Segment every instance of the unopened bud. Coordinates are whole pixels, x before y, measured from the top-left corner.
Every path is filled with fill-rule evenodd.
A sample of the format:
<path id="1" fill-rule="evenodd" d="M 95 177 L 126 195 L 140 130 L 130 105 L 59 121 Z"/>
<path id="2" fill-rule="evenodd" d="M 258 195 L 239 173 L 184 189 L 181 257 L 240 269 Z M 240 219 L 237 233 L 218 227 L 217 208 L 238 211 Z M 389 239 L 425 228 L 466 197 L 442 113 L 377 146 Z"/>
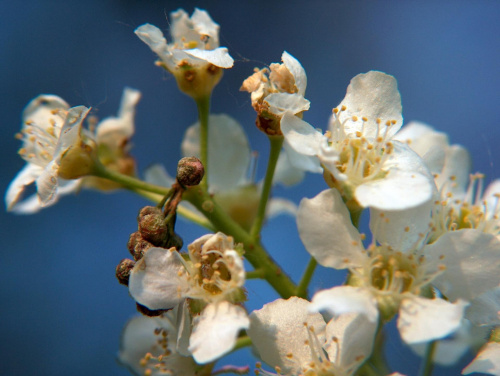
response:
<path id="1" fill-rule="evenodd" d="M 146 316 L 150 317 L 154 317 L 159 316 L 163 313 L 169 311 L 167 310 L 151 310 L 145 306 L 138 303 L 136 303 L 136 305 L 137 311 Z"/>
<path id="2" fill-rule="evenodd" d="M 142 238 L 156 246 L 163 246 L 168 235 L 168 231 L 167 226 L 164 221 L 165 219 L 163 214 L 148 214 L 141 217 L 138 226 L 138 228 Z"/>
<path id="3" fill-rule="evenodd" d="M 186 157 L 181 159 L 178 163 L 177 172 L 177 180 L 181 185 L 186 186 L 195 186 L 200 183 L 204 176 L 204 167 L 202 163 L 198 158 L 194 157 Z"/>
<path id="4" fill-rule="evenodd" d="M 126 286 L 128 286 L 129 279 L 130 277 L 130 273 L 135 264 L 136 263 L 132 260 L 128 259 L 124 259 L 117 265 L 115 274 L 120 284 L 122 284 Z"/>
<path id="5" fill-rule="evenodd" d="M 137 221 L 140 222 L 143 217 L 147 215 L 152 214 L 161 215 L 162 213 L 161 209 L 155 206 L 144 206 L 140 211 L 137 218 Z"/>
<path id="6" fill-rule="evenodd" d="M 131 255 L 134 257 L 135 261 L 139 260 L 143 257 L 145 252 L 150 248 L 154 247 L 154 245 L 147 241 L 142 237 L 140 232 L 137 231 L 131 234 L 128 242 L 127 247 Z"/>

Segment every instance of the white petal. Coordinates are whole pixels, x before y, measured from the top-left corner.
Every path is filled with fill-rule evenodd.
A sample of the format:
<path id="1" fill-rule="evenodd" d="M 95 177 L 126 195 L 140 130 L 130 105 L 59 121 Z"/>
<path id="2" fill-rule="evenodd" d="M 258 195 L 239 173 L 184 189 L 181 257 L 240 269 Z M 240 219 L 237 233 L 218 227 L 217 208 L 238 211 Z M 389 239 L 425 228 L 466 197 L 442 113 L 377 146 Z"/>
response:
<path id="1" fill-rule="evenodd" d="M 483 347 L 477 356 L 462 372 L 462 374 L 466 375 L 474 372 L 490 374 L 490 375 L 499 376 L 500 374 L 500 343 L 496 342 L 490 342 Z"/>
<path id="2" fill-rule="evenodd" d="M 174 322 L 177 333 L 176 343 L 177 345 L 177 352 L 184 356 L 192 356 L 188 349 L 192 326 L 192 322 L 191 315 L 189 309 L 189 302 L 185 300 L 179 304 L 171 311 L 167 312 L 166 316 L 167 315 L 171 314 L 174 318 Z"/>
<path id="3" fill-rule="evenodd" d="M 439 265 L 443 265 L 447 268 L 432 282 L 448 299 L 453 301 L 461 298 L 470 301 L 500 284 L 500 242 L 495 236 L 472 229 L 466 229 L 445 233 L 435 242 L 425 248 L 425 257 L 428 263 L 437 269 Z"/>
<path id="4" fill-rule="evenodd" d="M 489 184 L 484 193 L 483 197 L 486 201 L 489 209 L 492 210 L 494 209 L 499 201 L 500 197 L 500 179 L 495 180 Z"/>
<path id="5" fill-rule="evenodd" d="M 236 120 L 225 114 L 210 115 L 209 121 L 208 144 L 208 152 L 209 156 L 208 167 L 208 179 L 209 185 L 212 191 L 227 191 L 237 187 L 245 182 L 251 155 L 248 140 L 242 127 Z M 199 157 L 199 123 L 196 123 L 187 129 L 181 146 L 183 156 L 187 157 L 192 156 Z"/>
<path id="6" fill-rule="evenodd" d="M 167 309 L 173 308 L 183 300 L 188 289 L 186 276 L 184 267 L 182 263 L 178 258 L 182 256 L 176 254 L 175 247 L 171 250 L 167 250 L 163 248 L 152 248 L 147 251 L 142 259 L 136 263 L 130 274 L 129 287 L 129 292 L 136 301 L 152 310 Z"/>
<path id="7" fill-rule="evenodd" d="M 466 312 L 466 317 L 477 326 L 489 325 L 500 326 L 500 286 L 499 286 L 484 293 L 472 301 Z"/>
<path id="8" fill-rule="evenodd" d="M 155 26 L 150 24 L 144 24 L 137 28 L 134 32 L 141 40 L 149 46 L 151 50 L 157 54 L 162 61 L 166 62 L 171 58 L 171 54 L 168 50 L 167 43 L 161 30 Z"/>
<path id="9" fill-rule="evenodd" d="M 397 122 L 390 126 L 387 132 L 389 138 L 397 132 L 401 126 L 403 121 L 402 114 L 401 98 L 397 86 L 397 82 L 395 78 L 382 72 L 375 71 L 371 71 L 365 74 L 360 74 L 353 78 L 348 86 L 346 95 L 344 99 L 338 107 L 346 106 L 346 110 L 339 113 L 340 121 L 344 123 L 344 129 L 347 134 L 352 134 L 363 131 L 363 135 L 367 138 L 373 138 L 377 136 L 377 130 L 379 127 L 376 122 L 377 119 L 381 119 L 380 129 L 380 134 L 383 135 L 385 131 L 387 121 L 395 120 Z M 362 117 L 366 117 L 369 120 L 363 126 Z M 353 116 L 358 117 L 357 121 L 352 120 Z"/>
<path id="10" fill-rule="evenodd" d="M 447 148 L 445 162 L 443 169 L 436 179 L 436 183 L 439 189 L 443 188 L 443 194 L 449 192 L 455 196 L 464 194 L 467 185 L 469 181 L 469 176 L 472 164 L 469 152 L 463 147 L 459 145 L 453 145 Z"/>
<path id="11" fill-rule="evenodd" d="M 379 323 L 371 321 L 363 314 L 351 313 L 342 315 L 331 320 L 328 324 L 326 330 L 327 345 L 325 347 L 330 360 L 339 359 L 340 366 L 349 369 L 355 365 L 359 365 L 371 356 L 377 327 Z M 332 342 L 331 338 L 336 338 L 338 343 Z M 340 349 L 340 355 L 336 354 L 338 349 Z"/>
<path id="12" fill-rule="evenodd" d="M 120 107 L 117 117 L 109 117 L 104 119 L 97 125 L 96 132 L 98 143 L 105 143 L 113 147 L 118 147 L 123 143 L 124 139 L 130 139 L 134 132 L 134 124 L 135 108 L 142 94 L 137 90 L 126 88 L 123 93 Z"/>
<path id="13" fill-rule="evenodd" d="M 63 99 L 55 95 L 48 95 L 44 94 L 38 96 L 31 101 L 28 104 L 23 111 L 23 123 L 31 122 L 44 129 L 51 126 L 51 119 L 55 121 L 60 120 L 60 117 L 54 115 L 54 111 L 61 110 L 65 111 L 70 107 Z M 62 123 L 57 125 L 62 126 Z"/>
<path id="14" fill-rule="evenodd" d="M 273 93 L 265 97 L 264 101 L 269 105 L 269 112 L 278 116 L 282 116 L 287 111 L 293 114 L 297 114 L 301 112 L 309 110 L 310 106 L 310 101 L 306 99 L 300 94 L 280 93 Z"/>
<path id="15" fill-rule="evenodd" d="M 358 288 L 350 286 L 340 286 L 318 292 L 313 296 L 309 310 L 313 312 L 317 312 L 326 310 L 333 315 L 339 315 L 347 313 L 358 313 L 363 314 L 372 322 L 376 322 L 378 318 L 378 311 L 376 299 L 367 289 Z"/>
<path id="16" fill-rule="evenodd" d="M 282 131 L 289 145 L 297 151 L 305 155 L 315 156 L 319 154 L 320 146 L 321 143 L 326 143 L 327 141 L 326 137 L 320 132 L 314 128 L 308 123 L 290 113 L 285 113 L 281 122 Z"/>
<path id="17" fill-rule="evenodd" d="M 456 331 L 460 326 L 464 311 L 468 303 L 460 300 L 453 304 L 442 299 L 428 299 L 417 297 L 412 297 L 401 302 L 397 324 L 401 336 L 404 342 L 409 344 L 413 343 L 426 342 L 442 338 Z"/>
<path id="18" fill-rule="evenodd" d="M 307 309 L 309 302 L 296 296 L 287 300 L 279 299 L 265 305 L 262 309 L 254 311 L 250 316 L 250 327 L 248 333 L 261 359 L 272 367 L 280 366 L 284 374 L 299 372 L 302 364 L 306 364 L 312 360 L 310 347 L 306 343 L 309 338 L 304 322 L 313 327 L 321 345 L 325 338 L 324 333 L 326 325 L 322 316 L 318 313 L 309 313 Z M 293 360 L 286 355 L 293 354 Z"/>
<path id="19" fill-rule="evenodd" d="M 16 176 L 9 186 L 6 193 L 5 198 L 5 202 L 7 211 L 13 211 L 22 199 L 22 195 L 26 187 L 34 182 L 37 178 L 44 171 L 41 167 L 28 163 L 23 168 Z M 23 212 L 26 214 L 30 214 L 38 211 L 36 207 L 32 206 L 33 211 L 29 212 Z"/>
<path id="20" fill-rule="evenodd" d="M 293 76 L 295 80 L 295 85 L 298 90 L 298 94 L 304 96 L 307 84 L 307 78 L 306 73 L 304 69 L 298 60 L 288 53 L 289 52 L 284 51 L 282 55 L 282 60 L 284 64 Z"/>
<path id="21" fill-rule="evenodd" d="M 234 348 L 239 331 L 244 329 L 248 329 L 250 322 L 246 312 L 242 307 L 223 301 L 222 302 L 209 304 L 201 313 L 201 315 L 194 318 L 194 328 L 190 340 L 189 350 L 197 362 L 202 364 L 214 361 Z"/>
<path id="22" fill-rule="evenodd" d="M 282 151 L 279 156 L 275 171 L 273 178 L 273 183 L 275 184 L 280 183 L 286 186 L 294 185 L 300 183 L 304 178 L 305 172 L 301 169 L 294 167 L 290 160 L 289 155 L 286 151 Z"/>
<path id="23" fill-rule="evenodd" d="M 362 207 L 372 207 L 377 209 L 390 211 L 395 210 L 402 210 L 416 207 L 425 203 L 431 200 L 435 191 L 433 179 L 420 157 L 405 145 L 395 141 L 393 153 L 390 156 L 383 164 L 382 169 L 388 172 L 386 176 L 380 179 L 372 180 L 358 186 L 355 191 L 355 198 Z"/>
<path id="24" fill-rule="evenodd" d="M 220 47 L 213 50 L 209 50 L 195 49 L 184 50 L 185 53 L 198 59 L 200 59 L 212 64 L 218 67 L 227 69 L 232 67 L 234 63 L 233 58 L 229 54 L 227 48 L 224 47 Z"/>
<path id="25" fill-rule="evenodd" d="M 76 106 L 69 109 L 57 143 L 54 155 L 55 160 L 58 161 L 63 153 L 69 148 L 74 145 L 80 142 L 81 138 L 82 123 L 91 110 L 84 106 Z"/>
<path id="26" fill-rule="evenodd" d="M 171 335 L 175 330 L 168 319 L 159 317 L 155 318 L 145 317 L 135 317 L 128 322 L 122 334 L 121 339 L 119 355 L 119 361 L 136 374 L 143 375 L 146 369 L 140 362 L 148 352 L 157 357 L 165 353 L 158 342 L 158 336 L 154 334 L 156 328 L 161 328 L 167 331 L 168 347 L 171 353 L 163 358 L 162 364 L 172 373 L 168 373 L 174 376 L 193 376 L 196 374 L 195 369 L 195 363 L 191 357 L 184 357 L 177 354 L 172 346 L 175 342 L 171 340 Z M 148 366 L 153 371 L 152 376 L 159 376 L 164 373 L 155 370 L 154 366 L 155 362 L 153 359 Z"/>
<path id="27" fill-rule="evenodd" d="M 286 139 L 285 139 L 283 144 L 283 148 L 287 155 L 291 165 L 295 168 L 299 170 L 308 171 L 318 173 L 322 172 L 322 170 L 319 159 L 315 156 L 308 156 L 300 153 L 294 150 L 288 143 Z"/>
<path id="28" fill-rule="evenodd" d="M 363 253 L 363 248 L 359 232 L 352 224 L 349 213 L 338 191 L 334 189 L 329 189 L 322 192 L 312 199 L 302 198 L 297 216 L 297 223 L 300 237 L 307 250 L 321 265 L 338 269 L 354 266 L 362 265 L 366 257 Z"/>
<path id="29" fill-rule="evenodd" d="M 193 27 L 199 34 L 208 36 L 212 39 L 210 43 L 216 42 L 218 47 L 219 35 L 219 25 L 213 21 L 207 11 L 196 8 L 195 9 L 190 19 L 193 23 Z"/>
<path id="30" fill-rule="evenodd" d="M 289 200 L 282 198 L 271 198 L 268 203 L 266 210 L 266 218 L 270 219 L 283 214 L 287 214 L 294 217 L 296 216 L 298 210 L 297 205 L 293 202 Z"/>
<path id="31" fill-rule="evenodd" d="M 378 210 L 374 208 L 370 209 L 370 230 L 378 242 L 385 243 L 402 252 L 420 248 L 421 243 L 426 239 L 420 235 L 428 233 L 431 219 L 431 210 L 434 202 L 430 201 L 419 206 L 405 210 L 393 211 Z"/>
<path id="32" fill-rule="evenodd" d="M 144 179 L 149 183 L 157 185 L 166 187 L 170 187 L 175 181 L 175 177 L 170 176 L 168 172 L 163 165 L 159 164 L 155 164 L 147 168 L 144 173 Z"/>
<path id="33" fill-rule="evenodd" d="M 40 202 L 42 207 L 50 205 L 54 203 L 56 199 L 56 195 L 58 186 L 58 179 L 57 175 L 58 165 L 53 159 L 45 168 L 41 174 L 36 180 L 37 191 Z"/>

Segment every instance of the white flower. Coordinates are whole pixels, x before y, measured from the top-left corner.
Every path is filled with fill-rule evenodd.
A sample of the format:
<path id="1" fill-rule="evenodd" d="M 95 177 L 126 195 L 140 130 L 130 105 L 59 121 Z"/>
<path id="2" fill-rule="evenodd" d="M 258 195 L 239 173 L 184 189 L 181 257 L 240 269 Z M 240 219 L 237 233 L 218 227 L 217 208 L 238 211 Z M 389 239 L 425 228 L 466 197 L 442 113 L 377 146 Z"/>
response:
<path id="1" fill-rule="evenodd" d="M 219 47 L 219 25 L 212 20 L 206 11 L 196 8 L 190 19 L 188 15 L 182 8 L 170 14 L 172 43 L 168 44 L 160 29 L 150 24 L 145 24 L 139 27 L 135 30 L 135 34 L 154 51 L 165 65 L 168 70 L 172 72 L 185 62 L 191 66 L 199 66 L 209 63 L 221 68 L 231 68 L 234 61 L 228 53 L 227 47 Z"/>
<path id="2" fill-rule="evenodd" d="M 74 145 L 78 146 L 82 142 L 81 135 L 82 122 L 89 112 L 88 108 L 81 106 L 71 108 L 62 98 L 52 95 L 40 95 L 31 101 L 24 110 L 22 128 L 19 138 L 23 141 L 23 145 L 18 154 L 28 163 L 19 173 L 9 186 L 5 198 L 7 210 L 25 214 L 30 214 L 38 211 L 43 207 L 54 204 L 60 196 L 74 191 L 78 188 L 79 180 L 65 180 L 58 175 L 62 157 Z M 26 188 L 35 181 L 37 188 L 37 194 L 22 201 L 22 195 Z"/>
<path id="3" fill-rule="evenodd" d="M 477 356 L 461 373 L 465 375 L 470 374 L 476 372 L 481 373 L 485 373 L 490 375 L 499 376 L 500 374 L 500 343 L 496 342 L 488 342 L 481 350 Z"/>
<path id="4" fill-rule="evenodd" d="M 242 289 L 245 279 L 245 273 L 241 256 L 234 248 L 233 239 L 221 233 L 203 236 L 188 246 L 189 260 L 185 260 L 182 255 L 173 248 L 169 250 L 158 248 L 150 248 L 141 260 L 137 262 L 131 272 L 129 283 L 129 291 L 136 301 L 152 310 L 171 309 L 188 298 L 191 299 L 191 309 L 201 313 L 194 320 L 194 327 L 190 339 L 189 350 L 198 364 L 212 361 L 231 350 L 241 329 L 248 329 L 249 320 L 243 307 L 232 303 L 241 303 L 245 297 Z"/>
<path id="5" fill-rule="evenodd" d="M 210 124 L 208 138 L 208 177 L 209 191 L 228 214 L 242 226 L 248 229 L 252 226 L 257 211 L 260 195 L 260 186 L 256 184 L 248 177 L 250 168 L 252 164 L 252 154 L 247 137 L 242 127 L 236 120 L 225 114 L 210 115 Z M 291 166 L 286 154 L 282 152 L 277 164 L 274 177 L 274 184 L 281 183 L 285 185 L 295 184 L 302 180 L 304 172 Z M 195 123 L 187 129 L 181 147 L 183 157 L 200 156 L 199 123 Z M 270 198 L 268 205 L 267 217 L 271 217 L 284 213 L 295 215 L 296 211 L 296 205 L 290 201 L 280 198 Z M 158 185 L 171 186 L 174 181 L 161 166 L 154 166 L 146 171 L 146 180 Z M 194 211 L 197 209 L 189 208 Z"/>
<path id="6" fill-rule="evenodd" d="M 300 236 L 309 253 L 323 266 L 339 269 L 347 268 L 351 273 L 350 286 L 337 287 L 317 293 L 312 300 L 312 308 L 317 311 L 326 309 L 333 314 L 352 312 L 364 313 L 371 321 L 376 321 L 380 312 L 386 320 L 399 311 L 398 327 L 403 340 L 408 343 L 417 343 L 441 338 L 453 332 L 459 327 L 467 302 L 498 285 L 498 271 L 500 267 L 500 242 L 494 236 L 471 229 L 446 233 L 433 244 L 425 245 L 425 236 L 412 246 L 398 234 L 394 234 L 378 224 L 386 221 L 385 217 L 370 218 L 374 240 L 366 250 L 362 243 L 363 237 L 352 224 L 349 213 L 337 190 L 325 190 L 312 199 L 303 199 L 300 205 L 297 220 Z M 428 288 L 432 282 L 451 303 L 441 298 L 429 299 L 421 297 L 424 288 Z M 410 233 L 416 230 L 410 226 L 412 219 L 408 218 L 406 232 L 411 239 L 416 237 Z M 376 243 L 379 238 L 384 238 L 383 244 Z"/>
<path id="7" fill-rule="evenodd" d="M 152 376 L 166 375 L 179 376 L 196 376 L 196 364 L 190 355 L 186 356 L 180 353 L 177 344 L 181 340 L 178 328 L 179 322 L 178 307 L 158 317 L 135 317 L 128 322 L 122 333 L 119 356 L 119 361 L 123 364 L 136 375 L 141 376 L 145 375 Z"/>
<path id="8" fill-rule="evenodd" d="M 256 69 L 255 73 L 244 81 L 240 90 L 250 92 L 251 96 L 252 105 L 259 115 L 264 112 L 280 117 L 287 111 L 293 114 L 298 114 L 309 109 L 311 103 L 304 98 L 307 82 L 307 77 L 305 71 L 299 61 L 284 50 L 282 57 L 283 64 L 275 63 L 271 64 L 269 69 L 265 68 L 260 70 Z"/>
<path id="9" fill-rule="evenodd" d="M 325 170 L 326 183 L 340 191 L 349 205 L 396 211 L 411 208 L 416 208 L 430 201 L 432 197 L 434 188 L 432 178 L 420 157 L 406 145 L 392 138 L 402 124 L 401 101 L 395 78 L 375 70 L 364 74 L 360 74 L 352 79 L 344 99 L 333 112 L 328 132 L 324 135 L 309 124 L 288 112 L 283 115 L 281 126 L 287 145 L 296 152 L 290 154 L 293 165 L 314 172 Z"/>
<path id="10" fill-rule="evenodd" d="M 279 299 L 265 305 L 262 309 L 254 311 L 250 316 L 250 327 L 248 333 L 261 359 L 278 371 L 280 375 L 326 375 L 347 376 L 352 375 L 361 364 L 370 356 L 377 325 L 369 321 L 362 315 L 354 314 L 346 315 L 330 320 L 327 324 L 321 314 L 308 312 L 309 302 L 300 298 L 293 297 L 287 300 Z M 264 371 L 259 371 L 266 375 L 271 375 Z"/>

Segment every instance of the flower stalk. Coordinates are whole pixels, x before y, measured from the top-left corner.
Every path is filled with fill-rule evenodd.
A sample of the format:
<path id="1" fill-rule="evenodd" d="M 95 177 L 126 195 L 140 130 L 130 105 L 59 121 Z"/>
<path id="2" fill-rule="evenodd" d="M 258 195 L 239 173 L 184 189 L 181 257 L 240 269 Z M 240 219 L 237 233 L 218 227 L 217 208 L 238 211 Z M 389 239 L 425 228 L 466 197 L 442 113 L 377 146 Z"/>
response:
<path id="1" fill-rule="evenodd" d="M 210 96 L 203 96 L 203 97 L 196 99 L 196 101 L 200 126 L 200 159 L 204 167 L 205 171 L 205 177 L 200 184 L 203 189 L 206 190 L 208 189 L 208 128 L 209 124 L 210 104 Z"/>

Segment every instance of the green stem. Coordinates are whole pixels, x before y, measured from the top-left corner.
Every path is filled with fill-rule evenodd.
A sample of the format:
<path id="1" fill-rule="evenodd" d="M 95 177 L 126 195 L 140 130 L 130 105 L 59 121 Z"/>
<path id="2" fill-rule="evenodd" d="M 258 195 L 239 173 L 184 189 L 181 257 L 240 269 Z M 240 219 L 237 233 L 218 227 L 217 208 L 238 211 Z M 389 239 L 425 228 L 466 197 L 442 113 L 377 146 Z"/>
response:
<path id="1" fill-rule="evenodd" d="M 196 101 L 200 126 L 200 159 L 204 167 L 205 171 L 205 176 L 199 185 L 206 191 L 208 187 L 208 132 L 210 108 L 210 96 L 207 96 L 196 99 Z"/>
<path id="2" fill-rule="evenodd" d="M 254 269 L 256 270 L 246 272 L 246 277 L 244 277 L 248 280 L 249 279 L 264 279 L 265 277 L 265 271 L 262 269 Z"/>
<path id="3" fill-rule="evenodd" d="M 95 176 L 113 181 L 118 183 L 122 185 L 127 189 L 136 190 L 136 189 L 158 194 L 162 196 L 166 196 L 170 192 L 170 188 L 163 187 L 148 183 L 139 179 L 108 169 L 100 163 L 95 163 L 93 173 L 94 177 Z"/>
<path id="4" fill-rule="evenodd" d="M 311 257 L 308 264 L 298 285 L 297 290 L 297 296 L 307 296 L 307 289 L 314 273 L 315 269 L 317 265 L 317 261 L 312 257 Z"/>
<path id="5" fill-rule="evenodd" d="M 245 347 L 251 346 L 252 345 L 252 341 L 250 337 L 246 335 L 245 336 L 239 337 L 237 340 L 235 345 L 231 351 L 232 352 L 238 351 L 239 350 Z"/>
<path id="6" fill-rule="evenodd" d="M 275 169 L 280 153 L 283 142 L 283 136 L 269 136 L 270 146 L 270 153 L 265 177 L 263 185 L 258 209 L 256 217 L 250 232 L 253 239 L 258 239 L 265 217 L 266 209 L 272 186 Z"/>
<path id="7" fill-rule="evenodd" d="M 211 197 L 207 192 L 198 187 L 192 187 L 185 192 L 184 198 L 190 202 L 200 211 L 201 211 L 217 230 L 234 237 L 235 241 L 243 244 L 245 251 L 245 257 L 255 269 L 262 269 L 266 280 L 278 293 L 281 297 L 286 299 L 296 295 L 296 286 L 293 282 L 281 269 L 269 255 L 259 242 L 252 238 L 245 230 L 232 220 L 229 216 Z"/>
<path id="8" fill-rule="evenodd" d="M 430 376 L 432 372 L 433 368 L 433 360 L 434 352 L 436 347 L 437 341 L 432 341 L 427 344 L 427 345 L 424 356 L 421 365 L 418 376 Z"/>

